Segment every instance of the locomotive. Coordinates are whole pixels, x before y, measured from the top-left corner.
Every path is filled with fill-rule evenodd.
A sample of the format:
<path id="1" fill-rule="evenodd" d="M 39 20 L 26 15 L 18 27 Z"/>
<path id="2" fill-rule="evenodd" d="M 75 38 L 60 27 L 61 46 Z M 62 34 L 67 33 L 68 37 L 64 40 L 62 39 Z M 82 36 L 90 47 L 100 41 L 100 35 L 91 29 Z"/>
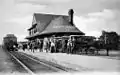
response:
<path id="1" fill-rule="evenodd" d="M 3 39 L 3 44 L 4 48 L 8 51 L 17 51 L 17 45 L 18 47 L 17 41 L 17 37 L 13 34 L 7 34 Z"/>

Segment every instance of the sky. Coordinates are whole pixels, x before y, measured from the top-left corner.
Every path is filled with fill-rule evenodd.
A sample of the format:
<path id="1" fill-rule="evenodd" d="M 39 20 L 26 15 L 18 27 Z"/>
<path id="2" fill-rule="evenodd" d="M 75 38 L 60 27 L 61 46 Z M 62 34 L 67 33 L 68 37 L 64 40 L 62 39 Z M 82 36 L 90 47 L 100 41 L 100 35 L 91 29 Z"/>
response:
<path id="1" fill-rule="evenodd" d="M 11 33 L 16 35 L 18 39 L 18 41 L 24 41 L 26 36 L 28 36 L 28 31 L 26 30 L 30 27 L 31 27 L 33 17 L 33 13 L 48 13 L 55 14 L 68 15 L 68 10 L 72 8 L 74 11 L 74 22 L 76 26 L 77 27 L 87 35 L 99 37 L 101 35 L 101 31 L 103 30 L 112 31 L 116 31 L 119 35 L 120 33 L 120 26 L 119 28 L 120 22 L 120 0 L 0 0 L 0 44 L 2 41 L 2 39 L 6 34 Z"/>

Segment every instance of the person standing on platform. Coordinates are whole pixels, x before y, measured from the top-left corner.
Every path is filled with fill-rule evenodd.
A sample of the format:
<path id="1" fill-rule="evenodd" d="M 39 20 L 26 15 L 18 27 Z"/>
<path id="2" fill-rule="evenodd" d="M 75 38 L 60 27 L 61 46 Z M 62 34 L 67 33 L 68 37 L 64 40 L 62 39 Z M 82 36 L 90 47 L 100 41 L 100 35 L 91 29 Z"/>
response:
<path id="1" fill-rule="evenodd" d="M 30 40 L 29 47 L 29 48 L 32 53 L 32 44 Z"/>
<path id="2" fill-rule="evenodd" d="M 47 49 L 47 38 L 44 38 L 43 45 L 43 51 L 44 53 Z"/>
<path id="3" fill-rule="evenodd" d="M 67 45 L 67 53 L 71 53 L 71 40 L 69 38 Z"/>
<path id="4" fill-rule="evenodd" d="M 32 45 L 32 50 L 34 54 L 35 46 L 35 42 L 33 40 Z"/>
<path id="5" fill-rule="evenodd" d="M 54 51 L 56 54 L 57 48 L 57 39 L 54 38 Z"/>
<path id="6" fill-rule="evenodd" d="M 47 52 L 50 52 L 50 39 L 48 37 L 47 48 Z"/>
<path id="7" fill-rule="evenodd" d="M 54 36 L 50 38 L 50 49 L 51 53 L 55 52 L 56 48 L 55 50 L 55 41 Z"/>
<path id="8" fill-rule="evenodd" d="M 71 53 L 75 52 L 76 54 L 75 46 L 76 48 L 76 41 L 74 37 L 73 37 L 71 41 Z"/>
<path id="9" fill-rule="evenodd" d="M 65 39 L 62 39 L 62 52 L 65 52 Z"/>
<path id="10" fill-rule="evenodd" d="M 49 46 L 49 41 L 47 37 L 45 39 L 44 37 L 43 46 L 43 51 L 48 52 Z"/>
<path id="11" fill-rule="evenodd" d="M 40 39 L 38 43 L 39 52 L 41 52 L 41 44 L 42 44 Z"/>
<path id="12" fill-rule="evenodd" d="M 40 47 L 40 51 L 43 52 L 43 40 L 41 40 Z"/>
<path id="13" fill-rule="evenodd" d="M 67 46 L 68 40 L 65 40 L 65 51 L 64 51 L 66 54 L 67 50 Z"/>

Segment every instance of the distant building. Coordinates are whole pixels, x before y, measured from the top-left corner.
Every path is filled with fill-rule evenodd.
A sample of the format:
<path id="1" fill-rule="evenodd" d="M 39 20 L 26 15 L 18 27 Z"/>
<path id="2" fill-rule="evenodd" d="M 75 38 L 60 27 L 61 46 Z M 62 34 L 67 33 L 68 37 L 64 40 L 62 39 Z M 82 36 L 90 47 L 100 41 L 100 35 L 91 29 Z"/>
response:
<path id="1" fill-rule="evenodd" d="M 68 17 L 67 15 L 62 15 L 48 14 L 34 13 L 33 18 L 32 25 L 28 30 L 29 34 L 30 35 L 26 37 L 26 39 L 31 40 L 35 40 L 37 38 L 41 39 L 39 38 L 49 37 L 54 35 L 57 36 L 72 35 L 86 35 L 76 27 L 75 26 L 73 20 L 74 14 L 73 16 L 74 12 L 73 9 L 70 9 L 68 13 Z"/>

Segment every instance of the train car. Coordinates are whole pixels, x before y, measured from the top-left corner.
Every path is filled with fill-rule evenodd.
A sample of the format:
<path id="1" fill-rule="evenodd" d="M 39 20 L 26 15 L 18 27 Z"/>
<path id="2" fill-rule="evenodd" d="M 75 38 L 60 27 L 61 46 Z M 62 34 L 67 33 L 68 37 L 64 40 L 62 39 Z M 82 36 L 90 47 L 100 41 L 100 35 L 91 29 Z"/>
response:
<path id="1" fill-rule="evenodd" d="M 9 51 L 17 51 L 17 44 L 18 46 L 17 41 L 17 37 L 13 34 L 7 34 L 3 39 L 3 43 L 5 48 Z"/>

